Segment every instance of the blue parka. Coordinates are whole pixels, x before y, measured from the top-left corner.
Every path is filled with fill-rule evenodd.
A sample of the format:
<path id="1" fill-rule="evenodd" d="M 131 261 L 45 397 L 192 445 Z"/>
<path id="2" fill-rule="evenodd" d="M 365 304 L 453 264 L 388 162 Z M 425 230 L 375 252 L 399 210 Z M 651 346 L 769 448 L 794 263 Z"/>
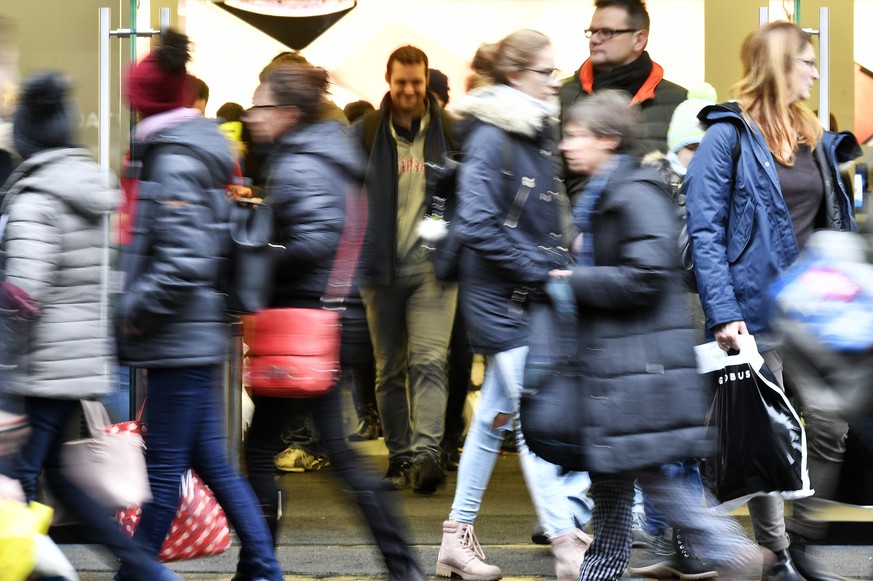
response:
<path id="1" fill-rule="evenodd" d="M 698 289 L 706 320 L 707 333 L 711 338 L 713 327 L 729 322 L 743 320 L 752 335 L 769 331 L 767 289 L 777 276 L 798 258 L 799 250 L 786 203 L 783 198 L 774 159 L 758 127 L 748 122 L 734 103 L 706 107 L 698 116 L 708 129 L 689 167 L 683 187 L 686 193 L 687 217 Z M 850 197 L 840 177 L 838 164 L 861 155 L 853 134 L 824 132 L 821 144 L 828 168 L 820 168 L 834 187 L 826 188 L 823 218 L 817 227 L 838 230 L 856 231 Z M 734 149 L 738 136 L 740 140 L 739 155 L 734 165 Z"/>
<path id="2" fill-rule="evenodd" d="M 559 189 L 553 157 L 554 126 L 542 105 L 520 92 L 501 84 L 472 92 L 457 105 L 456 111 L 471 120 L 473 126 L 464 142 L 465 157 L 458 178 L 458 219 L 463 245 L 459 258 L 460 286 L 459 302 L 472 346 L 477 353 L 492 354 L 528 344 L 527 303 L 546 281 L 550 269 L 567 266 L 568 255 L 560 250 Z"/>

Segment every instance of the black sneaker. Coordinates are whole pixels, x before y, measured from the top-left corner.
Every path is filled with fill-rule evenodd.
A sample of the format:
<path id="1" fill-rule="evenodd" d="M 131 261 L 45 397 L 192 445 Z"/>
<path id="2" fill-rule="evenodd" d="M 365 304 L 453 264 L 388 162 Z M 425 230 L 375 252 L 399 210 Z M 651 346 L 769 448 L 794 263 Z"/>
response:
<path id="1" fill-rule="evenodd" d="M 701 562 L 694 552 L 682 530 L 678 528 L 674 528 L 673 537 L 673 544 L 676 552 L 677 568 L 677 573 L 680 579 L 685 580 L 695 580 L 711 578 L 718 575 L 717 571 Z"/>
<path id="2" fill-rule="evenodd" d="M 550 541 L 548 536 L 546 535 L 544 527 L 538 523 L 537 523 L 532 526 L 531 533 L 531 540 L 534 544 L 541 545 L 550 545 Z"/>
<path id="3" fill-rule="evenodd" d="M 410 487 L 411 483 L 410 471 L 411 467 L 410 463 L 405 460 L 390 460 L 385 476 L 382 479 L 382 486 L 387 490 L 402 490 Z"/>
<path id="4" fill-rule="evenodd" d="M 374 440 L 378 439 L 381 434 L 381 430 L 379 424 L 371 419 L 367 418 L 360 421 L 356 430 L 346 438 L 350 442 L 358 442 Z"/>
<path id="5" fill-rule="evenodd" d="M 677 556 L 672 543 L 661 535 L 649 535 L 649 539 L 645 548 L 634 551 L 628 571 L 631 575 L 658 578 L 676 577 L 679 573 Z"/>
<path id="6" fill-rule="evenodd" d="M 445 481 L 446 473 L 440 461 L 439 456 L 426 452 L 418 453 L 413 461 L 411 472 L 413 484 L 413 492 L 420 494 L 431 494 L 435 493 L 438 487 Z"/>

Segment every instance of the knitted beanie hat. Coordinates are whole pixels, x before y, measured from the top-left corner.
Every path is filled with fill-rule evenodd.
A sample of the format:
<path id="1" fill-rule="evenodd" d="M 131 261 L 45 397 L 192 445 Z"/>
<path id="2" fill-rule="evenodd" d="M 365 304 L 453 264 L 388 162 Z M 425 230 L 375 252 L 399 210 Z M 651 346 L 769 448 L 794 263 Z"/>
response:
<path id="1" fill-rule="evenodd" d="M 700 143 L 704 134 L 704 130 L 697 117 L 702 108 L 716 103 L 717 97 L 715 89 L 709 83 L 702 83 L 689 88 L 687 100 L 679 104 L 675 109 L 669 125 L 667 136 L 668 151 L 677 152 L 684 147 Z"/>
<path id="2" fill-rule="evenodd" d="M 437 69 L 429 69 L 429 79 L 428 90 L 441 98 L 444 104 L 448 104 L 449 100 L 449 92 L 448 79 L 446 75 Z"/>
<path id="3" fill-rule="evenodd" d="M 13 145 L 21 157 L 26 159 L 44 150 L 70 146 L 73 139 L 74 121 L 73 109 L 69 96 L 71 84 L 67 77 L 59 73 L 51 72 L 44 72 L 33 75 L 22 84 L 19 96 L 19 101 L 13 121 Z"/>
<path id="4" fill-rule="evenodd" d="M 124 93 L 129 102 L 142 116 L 146 117 L 188 105 L 188 96 L 186 90 L 187 79 L 185 66 L 190 59 L 188 37 L 172 30 L 168 30 L 161 34 L 161 44 L 140 62 L 131 66 L 124 83 Z"/>

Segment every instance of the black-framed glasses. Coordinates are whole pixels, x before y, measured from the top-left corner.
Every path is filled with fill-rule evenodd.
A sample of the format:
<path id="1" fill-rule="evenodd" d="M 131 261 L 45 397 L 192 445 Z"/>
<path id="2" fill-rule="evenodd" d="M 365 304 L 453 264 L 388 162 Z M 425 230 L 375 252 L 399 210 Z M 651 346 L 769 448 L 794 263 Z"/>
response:
<path id="1" fill-rule="evenodd" d="M 524 70 L 536 73 L 541 75 L 548 79 L 555 80 L 559 79 L 561 75 L 561 71 L 556 68 L 543 69 L 523 68 Z"/>
<path id="2" fill-rule="evenodd" d="M 793 59 L 797 61 L 803 63 L 811 70 L 816 70 L 817 67 L 816 62 L 814 59 L 807 59 L 795 58 Z"/>
<path id="3" fill-rule="evenodd" d="M 268 110 L 270 109 L 287 107 L 290 105 L 266 104 L 264 105 L 254 105 L 245 110 L 244 113 L 249 113 L 260 110 Z"/>
<path id="4" fill-rule="evenodd" d="M 600 28 L 589 28 L 584 31 L 586 38 L 591 38 L 596 35 L 597 35 L 603 40 L 607 41 L 612 39 L 616 34 L 633 33 L 639 29 L 622 29 Z"/>

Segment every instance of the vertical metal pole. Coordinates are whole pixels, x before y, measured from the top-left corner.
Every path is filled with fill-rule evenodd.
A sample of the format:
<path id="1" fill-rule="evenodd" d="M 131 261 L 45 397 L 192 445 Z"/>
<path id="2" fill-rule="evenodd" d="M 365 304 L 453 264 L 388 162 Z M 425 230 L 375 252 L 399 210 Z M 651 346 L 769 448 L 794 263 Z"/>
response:
<path id="1" fill-rule="evenodd" d="M 170 27 L 170 8 L 164 7 L 166 8 L 161 8 L 160 13 L 160 29 L 162 32 Z"/>
<path id="2" fill-rule="evenodd" d="M 829 80 L 830 70 L 829 60 L 830 56 L 829 43 L 829 8 L 825 7 L 821 7 L 819 13 L 819 71 L 820 75 L 819 84 L 819 103 L 818 112 L 820 121 L 825 130 L 830 130 Z"/>
<path id="3" fill-rule="evenodd" d="M 759 26 L 763 26 L 769 22 L 769 7 L 759 7 L 759 14 L 758 18 L 759 22 Z"/>
<path id="4" fill-rule="evenodd" d="M 110 102 L 109 98 L 110 68 L 110 7 L 101 7 L 99 11 L 99 26 L 100 30 L 99 49 L 99 88 L 98 97 L 99 123 L 98 146 L 99 164 L 107 185 L 109 181 L 110 170 L 109 159 L 110 135 Z"/>

